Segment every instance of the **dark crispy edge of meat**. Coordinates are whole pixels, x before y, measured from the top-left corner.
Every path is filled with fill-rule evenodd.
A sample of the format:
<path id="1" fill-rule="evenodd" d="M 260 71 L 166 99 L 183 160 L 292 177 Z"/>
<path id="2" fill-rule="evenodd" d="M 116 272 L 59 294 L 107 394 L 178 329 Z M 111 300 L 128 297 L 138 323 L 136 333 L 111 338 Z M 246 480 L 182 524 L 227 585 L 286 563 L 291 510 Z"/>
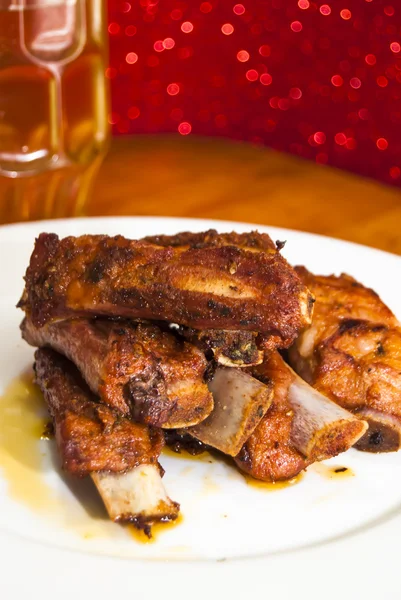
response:
<path id="1" fill-rule="evenodd" d="M 162 433 L 156 429 L 151 429 L 122 417 L 120 413 L 98 402 L 96 397 L 92 394 L 75 366 L 62 356 L 49 349 L 40 349 L 35 352 L 35 365 L 36 381 L 43 393 L 55 427 L 56 439 L 65 470 L 80 477 L 96 472 L 107 472 L 122 473 L 128 471 L 141 464 L 158 464 L 157 460 L 164 443 Z"/>
<path id="2" fill-rule="evenodd" d="M 210 359 L 214 355 L 218 361 L 220 357 L 228 359 L 234 364 L 241 366 L 251 365 L 260 362 L 260 352 L 257 343 L 258 333 L 249 331 L 221 330 L 208 330 L 200 331 L 192 328 L 179 326 L 178 333 L 187 340 L 201 349 Z"/>
<path id="3" fill-rule="evenodd" d="M 268 250 L 276 250 L 277 246 L 273 242 L 268 234 L 262 233 L 255 231 L 239 233 L 233 231 L 228 233 L 218 233 L 216 229 L 211 229 L 204 232 L 196 233 L 187 231 L 171 235 L 163 235 L 147 236 L 142 239 L 153 244 L 165 247 L 178 247 L 187 246 L 193 248 L 200 248 L 226 245 L 241 246 L 239 247 L 265 251 Z"/>

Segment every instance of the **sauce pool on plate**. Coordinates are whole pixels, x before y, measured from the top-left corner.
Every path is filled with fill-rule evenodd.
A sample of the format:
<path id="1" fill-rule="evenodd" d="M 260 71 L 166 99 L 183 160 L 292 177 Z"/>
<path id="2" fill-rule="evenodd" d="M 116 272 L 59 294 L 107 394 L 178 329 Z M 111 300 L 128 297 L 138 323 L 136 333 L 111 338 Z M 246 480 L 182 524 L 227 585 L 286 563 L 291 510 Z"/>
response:
<path id="1" fill-rule="evenodd" d="M 56 504 L 56 500 L 52 491 L 46 483 L 43 473 L 43 451 L 40 440 L 45 430 L 48 419 L 47 411 L 41 393 L 33 381 L 33 372 L 30 370 L 10 383 L 0 398 L 0 470 L 8 483 L 8 492 L 12 498 L 38 512 L 46 512 Z"/>

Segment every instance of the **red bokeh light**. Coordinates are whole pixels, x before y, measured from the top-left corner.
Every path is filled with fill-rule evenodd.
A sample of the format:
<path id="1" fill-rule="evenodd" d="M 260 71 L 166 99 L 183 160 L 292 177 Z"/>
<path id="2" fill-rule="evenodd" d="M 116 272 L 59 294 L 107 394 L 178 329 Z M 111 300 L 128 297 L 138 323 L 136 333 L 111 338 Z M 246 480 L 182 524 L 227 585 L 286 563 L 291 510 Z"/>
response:
<path id="1" fill-rule="evenodd" d="M 260 81 L 262 84 L 263 85 L 270 85 L 272 82 L 272 77 L 269 73 L 265 73 L 260 76 Z"/>
<path id="2" fill-rule="evenodd" d="M 298 88 L 294 87 L 296 88 L 291 88 L 289 94 L 290 97 L 295 100 L 299 100 L 302 96 L 302 92 L 300 88 Z"/>
<path id="3" fill-rule="evenodd" d="M 388 84 L 388 79 L 384 76 L 378 76 L 376 80 L 378 86 L 383 88 L 387 86 Z"/>
<path id="4" fill-rule="evenodd" d="M 350 86 L 355 89 L 359 89 L 361 86 L 361 80 L 358 78 L 356 77 L 354 77 L 350 79 Z"/>
<path id="5" fill-rule="evenodd" d="M 171 49 L 175 46 L 175 42 L 173 38 L 165 38 L 163 42 L 163 45 L 164 49 L 170 50 Z"/>
<path id="6" fill-rule="evenodd" d="M 340 15 L 342 19 L 347 20 L 351 19 L 352 15 L 350 10 L 348 9 L 344 9 L 340 11 Z"/>
<path id="7" fill-rule="evenodd" d="M 181 24 L 181 30 L 185 33 L 190 33 L 193 31 L 194 27 L 192 23 L 188 21 L 185 22 Z"/>
<path id="8" fill-rule="evenodd" d="M 176 83 L 172 83 L 167 86 L 167 93 L 172 96 L 179 94 L 180 90 L 180 86 Z"/>
<path id="9" fill-rule="evenodd" d="M 259 77 L 258 73 L 255 69 L 251 69 L 246 72 L 246 78 L 250 81 L 256 81 Z"/>
<path id="10" fill-rule="evenodd" d="M 308 0 L 298 0 L 298 7 L 301 9 L 305 10 L 309 8 L 310 6 L 310 4 Z"/>
<path id="11" fill-rule="evenodd" d="M 234 28 L 232 24 L 229 23 L 225 23 L 221 28 L 222 33 L 226 35 L 230 35 L 234 32 Z"/>
<path id="12" fill-rule="evenodd" d="M 375 55 L 371 54 L 367 54 L 365 57 L 365 62 L 370 66 L 372 66 L 376 64 L 376 59 Z"/>
<path id="13" fill-rule="evenodd" d="M 395 166 L 394 166 L 390 168 L 389 172 L 390 176 L 392 179 L 396 179 L 400 178 L 401 174 L 401 170 L 399 167 Z"/>
<path id="14" fill-rule="evenodd" d="M 138 56 L 136 53 L 132 52 L 131 52 L 126 55 L 126 62 L 129 64 L 135 64 L 138 60 Z"/>
<path id="15" fill-rule="evenodd" d="M 318 131 L 320 132 L 316 132 L 313 136 L 314 142 L 315 140 L 316 144 L 321 145 L 325 143 L 326 141 L 326 136 L 324 132 Z"/>
<path id="16" fill-rule="evenodd" d="M 259 47 L 259 54 L 262 56 L 266 57 L 270 56 L 271 52 L 271 49 L 269 45 L 263 45 Z"/>
<path id="17" fill-rule="evenodd" d="M 325 16 L 329 16 L 331 13 L 331 9 L 329 5 L 325 4 L 321 6 L 320 9 L 319 8 L 321 14 Z"/>
<path id="18" fill-rule="evenodd" d="M 154 43 L 153 47 L 156 52 L 160 52 L 164 51 L 164 44 L 162 40 L 159 40 Z"/>
<path id="19" fill-rule="evenodd" d="M 108 31 L 111 35 L 115 35 L 119 33 L 121 28 L 120 29 L 120 25 L 117 23 L 113 22 L 111 23 L 110 23 L 108 27 Z"/>
<path id="20" fill-rule="evenodd" d="M 233 8 L 233 12 L 237 15 L 241 15 L 245 13 L 245 9 L 244 5 L 240 4 L 235 4 Z"/>
<path id="21" fill-rule="evenodd" d="M 345 145 L 347 141 L 347 137 L 344 133 L 340 132 L 340 133 L 335 134 L 334 138 L 336 143 L 337 144 L 341 146 Z"/>
<path id="22" fill-rule="evenodd" d="M 237 60 L 241 62 L 246 62 L 248 61 L 250 57 L 249 53 L 245 50 L 242 50 L 237 53 Z"/>
<path id="23" fill-rule="evenodd" d="M 331 82 L 333 86 L 338 87 L 342 86 L 344 82 L 342 77 L 340 75 L 336 74 L 337 75 L 333 75 L 331 79 Z"/>
<path id="24" fill-rule="evenodd" d="M 303 27 L 301 22 L 299 21 L 293 21 L 290 25 L 292 31 L 299 33 L 298 32 L 302 31 Z"/>
<path id="25" fill-rule="evenodd" d="M 378 138 L 376 142 L 376 145 L 379 150 L 386 150 L 388 147 L 388 142 L 385 138 L 381 137 L 382 138 Z"/>
<path id="26" fill-rule="evenodd" d="M 126 36 L 131 37 L 135 35 L 137 31 L 137 28 L 133 25 L 128 25 L 125 29 L 125 34 Z"/>
<path id="27" fill-rule="evenodd" d="M 182 18 L 183 14 L 181 9 L 173 9 L 171 13 L 170 14 L 171 19 L 174 20 L 179 20 Z M 202 10 L 202 5 L 200 6 L 201 10 Z M 208 3 L 202 3 L 205 4 L 210 4 Z"/>
<path id="28" fill-rule="evenodd" d="M 187 135 L 191 133 L 192 129 L 192 127 L 190 123 L 188 122 L 181 122 L 178 127 L 178 132 L 182 135 Z"/>
<path id="29" fill-rule="evenodd" d="M 212 11 L 213 7 L 211 3 L 209 2 L 202 2 L 200 6 L 200 11 L 205 14 L 206 14 Z"/>

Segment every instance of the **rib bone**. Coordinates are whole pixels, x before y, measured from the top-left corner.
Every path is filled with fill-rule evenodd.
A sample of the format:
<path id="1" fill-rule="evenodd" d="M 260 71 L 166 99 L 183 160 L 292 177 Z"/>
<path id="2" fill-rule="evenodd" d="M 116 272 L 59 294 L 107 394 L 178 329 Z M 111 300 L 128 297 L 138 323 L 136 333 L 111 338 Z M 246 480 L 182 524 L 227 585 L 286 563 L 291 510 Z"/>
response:
<path id="1" fill-rule="evenodd" d="M 179 510 L 179 505 L 168 497 L 161 478 L 159 469 L 157 465 L 144 464 L 137 467 L 127 473 L 116 474 L 102 473 L 93 473 L 92 478 L 105 505 L 110 518 L 114 521 L 134 523 L 138 528 L 143 529 L 149 534 L 150 525 L 154 522 L 172 520 L 177 518 Z"/>
<path id="2" fill-rule="evenodd" d="M 190 428 L 186 431 L 202 442 L 232 456 L 236 456 L 270 406 L 272 399 L 272 384 L 266 385 L 239 369 L 218 367 L 213 378 L 209 383 L 209 390 L 213 393 L 214 409 L 207 419 L 198 425 Z"/>
<path id="3" fill-rule="evenodd" d="M 294 373 L 294 382 L 289 386 L 288 398 L 294 412 L 291 433 L 291 441 L 295 448 L 306 456 L 310 461 L 320 461 L 334 456 L 349 449 L 361 438 L 368 428 L 368 423 L 356 417 L 330 400 L 310 386 Z"/>
<path id="4" fill-rule="evenodd" d="M 284 361 L 278 352 L 274 352 L 261 364 L 251 370 L 253 376 L 262 381 L 272 381 L 274 386 L 273 404 L 276 404 L 276 395 L 285 396 L 291 408 L 292 416 L 291 431 L 288 442 L 311 462 L 328 458 L 345 451 L 355 444 L 366 431 L 367 426 L 365 422 L 344 409 L 310 386 L 293 371 Z M 265 419 L 269 418 L 268 412 Z"/>

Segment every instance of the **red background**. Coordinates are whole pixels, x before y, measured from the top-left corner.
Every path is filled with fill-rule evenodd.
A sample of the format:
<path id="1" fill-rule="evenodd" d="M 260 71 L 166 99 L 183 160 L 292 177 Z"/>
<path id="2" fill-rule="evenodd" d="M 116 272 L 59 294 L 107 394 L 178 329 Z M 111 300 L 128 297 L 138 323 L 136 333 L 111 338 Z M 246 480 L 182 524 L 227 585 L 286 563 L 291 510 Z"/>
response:
<path id="1" fill-rule="evenodd" d="M 176 132 L 228 137 L 263 144 L 322 163 L 326 163 L 401 186 L 401 9 L 400 3 L 375 0 L 324 0 L 316 3 L 309 0 L 244 0 L 240 3 L 230 0 L 189 1 L 167 0 L 109 0 L 110 65 L 106 72 L 112 91 L 112 112 L 110 119 L 115 134 Z"/>

